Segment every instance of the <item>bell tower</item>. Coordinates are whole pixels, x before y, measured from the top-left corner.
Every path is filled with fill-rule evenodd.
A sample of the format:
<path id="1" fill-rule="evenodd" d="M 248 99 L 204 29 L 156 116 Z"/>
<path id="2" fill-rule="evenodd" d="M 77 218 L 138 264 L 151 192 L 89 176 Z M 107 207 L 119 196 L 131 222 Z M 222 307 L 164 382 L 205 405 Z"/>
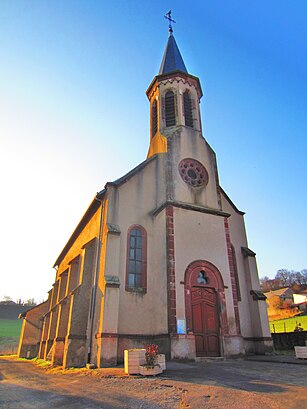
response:
<path id="1" fill-rule="evenodd" d="M 157 76 L 155 76 L 146 93 L 150 103 L 150 145 L 148 157 L 158 153 L 166 152 L 167 148 L 167 143 L 166 138 L 171 137 L 174 132 L 180 128 L 185 127 L 202 134 L 199 102 L 203 94 L 199 79 L 188 72 L 174 37 L 171 22 L 173 22 L 168 12 L 167 17 L 170 21 L 169 28 L 169 35 L 159 72 Z"/>

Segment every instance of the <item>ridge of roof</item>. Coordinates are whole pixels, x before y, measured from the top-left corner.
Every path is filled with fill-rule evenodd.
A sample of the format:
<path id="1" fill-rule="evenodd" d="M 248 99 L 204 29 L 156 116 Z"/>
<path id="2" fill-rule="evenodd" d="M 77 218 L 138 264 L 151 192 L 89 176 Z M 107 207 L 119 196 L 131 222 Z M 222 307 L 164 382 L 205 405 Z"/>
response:
<path id="1" fill-rule="evenodd" d="M 96 194 L 89 206 L 80 220 L 76 228 L 75 229 L 56 260 L 53 266 L 53 268 L 54 268 L 59 265 L 64 258 L 68 252 L 70 248 L 76 239 L 88 222 L 94 213 L 96 212 L 100 205 L 100 200 L 103 196 L 105 193 L 105 189 Z"/>
<path id="2" fill-rule="evenodd" d="M 26 317 L 27 313 L 33 310 L 34 309 L 39 307 L 44 304 L 48 302 L 48 300 L 47 300 L 45 301 L 44 301 L 39 304 L 33 306 L 18 315 L 18 319 L 21 319 Z"/>
<path id="3" fill-rule="evenodd" d="M 110 182 L 107 182 L 105 186 L 105 189 L 107 189 L 107 186 L 118 186 L 130 179 L 132 177 L 138 172 L 144 168 L 147 164 L 156 159 L 157 155 L 158 154 L 156 154 L 145 160 L 138 165 L 123 176 L 114 181 Z"/>
<path id="4" fill-rule="evenodd" d="M 226 193 L 223 188 L 219 185 L 219 188 L 220 190 L 223 194 L 226 199 L 233 208 L 235 211 L 241 215 L 245 215 L 245 212 L 239 210 L 230 198 Z"/>

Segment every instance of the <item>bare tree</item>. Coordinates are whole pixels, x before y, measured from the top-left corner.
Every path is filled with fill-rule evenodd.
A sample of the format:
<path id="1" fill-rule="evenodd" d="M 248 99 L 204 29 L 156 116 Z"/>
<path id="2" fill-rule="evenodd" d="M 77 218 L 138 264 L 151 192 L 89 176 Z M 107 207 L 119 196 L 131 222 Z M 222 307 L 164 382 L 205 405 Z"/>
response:
<path id="1" fill-rule="evenodd" d="M 307 269 L 303 269 L 302 271 L 301 269 L 302 282 L 303 284 L 307 284 Z"/>
<path id="2" fill-rule="evenodd" d="M 285 269 L 279 269 L 276 274 L 275 278 L 279 280 L 280 281 L 281 287 L 286 287 L 291 285 L 291 281 L 290 277 L 291 273 L 289 270 Z"/>

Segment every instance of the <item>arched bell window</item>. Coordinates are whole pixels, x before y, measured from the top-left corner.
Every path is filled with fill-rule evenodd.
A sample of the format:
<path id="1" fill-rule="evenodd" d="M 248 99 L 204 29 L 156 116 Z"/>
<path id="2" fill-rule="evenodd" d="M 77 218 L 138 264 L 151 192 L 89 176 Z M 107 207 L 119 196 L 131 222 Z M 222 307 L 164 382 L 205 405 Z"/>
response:
<path id="1" fill-rule="evenodd" d="M 187 91 L 185 91 L 183 95 L 184 108 L 185 124 L 187 126 L 193 128 L 194 124 L 193 123 L 192 101 L 191 98 L 190 93 Z"/>
<path id="2" fill-rule="evenodd" d="M 145 292 L 147 288 L 147 237 L 146 230 L 142 226 L 138 225 L 133 225 L 128 229 L 127 240 L 127 255 L 126 278 L 126 290 L 130 291 L 137 290 L 142 290 Z"/>
<path id="3" fill-rule="evenodd" d="M 168 127 L 176 125 L 175 108 L 175 96 L 173 92 L 172 91 L 168 91 L 165 95 L 165 117 L 166 127 Z"/>
<path id="4" fill-rule="evenodd" d="M 153 138 L 157 132 L 158 128 L 158 114 L 157 105 L 157 101 L 155 100 L 152 105 L 151 112 L 151 137 Z"/>

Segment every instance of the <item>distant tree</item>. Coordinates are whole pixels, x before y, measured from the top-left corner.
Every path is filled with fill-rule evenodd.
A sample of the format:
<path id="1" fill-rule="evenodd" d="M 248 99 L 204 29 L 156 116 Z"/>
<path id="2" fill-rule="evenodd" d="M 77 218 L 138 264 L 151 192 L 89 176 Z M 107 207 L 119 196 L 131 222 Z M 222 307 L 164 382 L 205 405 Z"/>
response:
<path id="1" fill-rule="evenodd" d="M 26 306 L 33 306 L 37 305 L 34 299 L 35 298 L 33 298 L 26 300 L 27 301 L 23 304 Z"/>
<path id="2" fill-rule="evenodd" d="M 4 302 L 8 302 L 13 301 L 11 297 L 6 295 L 4 295 L 3 300 Z"/>
<path id="3" fill-rule="evenodd" d="M 301 270 L 302 283 L 305 284 L 307 284 L 307 269 L 302 269 L 304 270 Z"/>
<path id="4" fill-rule="evenodd" d="M 0 301 L 0 304 L 5 305 L 10 305 L 15 304 L 15 303 L 10 296 L 4 295 L 6 296 L 4 296 L 2 301 Z"/>
<path id="5" fill-rule="evenodd" d="M 259 279 L 260 283 L 261 289 L 263 292 L 267 292 L 271 290 L 270 289 L 268 283 L 270 280 L 268 276 L 266 276 Z"/>
<path id="6" fill-rule="evenodd" d="M 275 279 L 270 279 L 270 278 L 266 276 L 262 278 L 260 278 L 260 285 L 263 292 L 267 292 L 275 290 L 281 288 L 279 280 Z"/>
<path id="7" fill-rule="evenodd" d="M 299 286 L 301 286 L 303 283 L 303 278 L 302 273 L 297 271 L 298 272 L 294 272 L 294 278 L 293 276 L 295 283 Z"/>
<path id="8" fill-rule="evenodd" d="M 307 268 L 300 271 L 294 270 L 283 269 L 279 269 L 276 274 L 274 279 L 271 279 L 267 276 L 260 278 L 260 285 L 263 292 L 267 292 L 276 290 L 282 288 L 287 287 L 291 287 L 294 291 L 299 291 L 303 285 L 307 285 Z"/>
<path id="9" fill-rule="evenodd" d="M 281 288 L 290 286 L 291 278 L 290 280 L 291 273 L 289 270 L 285 269 L 279 269 L 276 274 L 275 279 L 279 280 L 281 285 Z"/>

